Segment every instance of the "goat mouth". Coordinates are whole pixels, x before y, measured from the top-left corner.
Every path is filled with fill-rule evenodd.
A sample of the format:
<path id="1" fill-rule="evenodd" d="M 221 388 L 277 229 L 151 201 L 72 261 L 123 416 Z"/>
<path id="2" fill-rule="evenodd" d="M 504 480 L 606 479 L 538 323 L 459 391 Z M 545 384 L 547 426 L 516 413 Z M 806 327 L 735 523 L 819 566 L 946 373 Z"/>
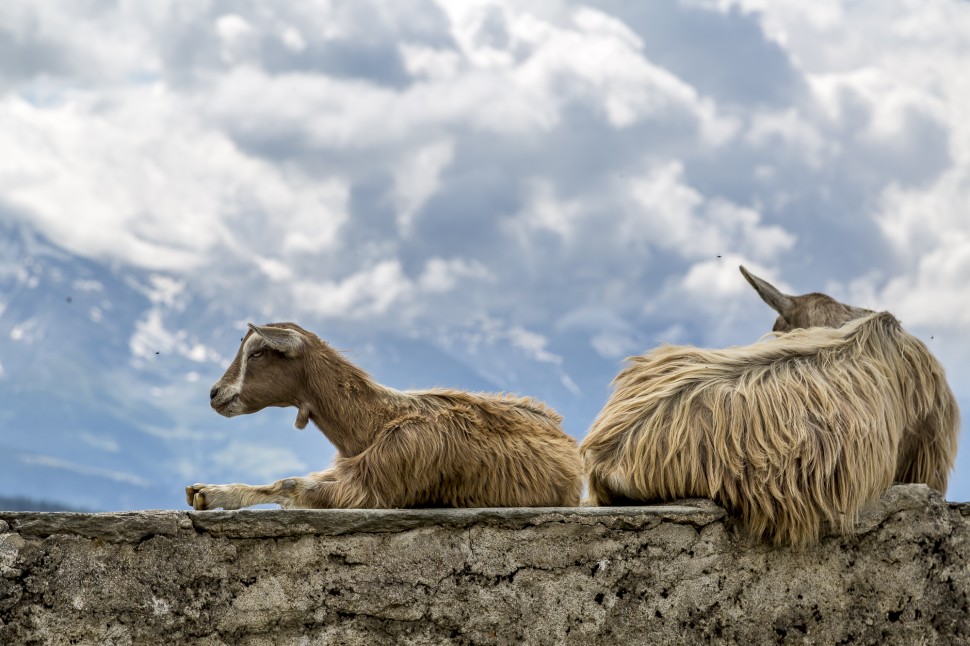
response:
<path id="1" fill-rule="evenodd" d="M 227 410 L 231 404 L 235 403 L 239 399 L 239 395 L 233 395 L 232 397 L 220 403 L 212 402 L 211 406 L 215 411 L 221 415 L 226 416 L 232 416 Z"/>

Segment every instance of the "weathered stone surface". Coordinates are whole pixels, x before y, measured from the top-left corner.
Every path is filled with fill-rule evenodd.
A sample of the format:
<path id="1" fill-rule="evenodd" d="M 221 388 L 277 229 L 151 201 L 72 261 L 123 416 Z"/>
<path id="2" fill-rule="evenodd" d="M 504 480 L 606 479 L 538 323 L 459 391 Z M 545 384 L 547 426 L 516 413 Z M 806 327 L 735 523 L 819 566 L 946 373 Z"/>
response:
<path id="1" fill-rule="evenodd" d="M 25 536 L 42 538 L 59 534 L 69 534 L 99 539 L 111 542 L 137 542 L 156 535 L 176 536 L 180 522 L 185 522 L 185 512 L 157 511 L 93 513 L 61 512 L 0 512 L 13 531 Z"/>
<path id="2" fill-rule="evenodd" d="M 704 500 L 663 507 L 477 510 L 146 512 L 126 514 L 0 513 L 0 644 L 381 644 L 605 644 L 628 643 L 663 644 L 970 644 L 970 505 L 948 503 L 923 486 L 896 487 L 862 518 L 854 535 L 827 537 L 816 547 L 799 551 L 752 543 L 738 533 L 721 509 Z"/>
<path id="3" fill-rule="evenodd" d="M 517 529 L 549 523 L 573 522 L 582 524 L 603 523 L 628 529 L 638 529 L 668 520 L 702 526 L 722 518 L 725 511 L 710 501 L 689 501 L 689 504 L 628 508 L 519 508 L 493 509 L 351 510 L 256 510 L 187 512 L 196 531 L 228 538 L 249 538 L 318 535 L 334 536 L 357 533 L 392 533 L 433 526 L 454 529 L 483 524 L 510 529 Z"/>

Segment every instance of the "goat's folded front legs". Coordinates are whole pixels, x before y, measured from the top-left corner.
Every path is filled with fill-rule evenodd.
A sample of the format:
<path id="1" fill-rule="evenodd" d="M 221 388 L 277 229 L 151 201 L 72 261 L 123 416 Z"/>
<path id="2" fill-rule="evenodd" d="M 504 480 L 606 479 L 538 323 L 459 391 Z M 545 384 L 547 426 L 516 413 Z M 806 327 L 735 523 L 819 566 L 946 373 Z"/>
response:
<path id="1" fill-rule="evenodd" d="M 335 505 L 322 505 L 316 500 L 330 497 L 324 492 L 336 483 L 336 475 L 332 469 L 327 471 L 312 473 L 307 476 L 286 478 L 269 485 L 223 484 L 216 485 L 199 483 L 185 487 L 187 503 L 197 510 L 210 510 L 219 508 L 233 510 L 260 504 L 278 504 L 285 508 L 318 508 L 331 507 Z"/>

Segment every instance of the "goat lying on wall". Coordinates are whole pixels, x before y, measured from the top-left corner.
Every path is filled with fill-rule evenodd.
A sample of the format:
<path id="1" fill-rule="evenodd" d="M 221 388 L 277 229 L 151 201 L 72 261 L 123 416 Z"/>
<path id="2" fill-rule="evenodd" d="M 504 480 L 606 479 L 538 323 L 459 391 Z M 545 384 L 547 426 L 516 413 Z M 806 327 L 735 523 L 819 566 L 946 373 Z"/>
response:
<path id="1" fill-rule="evenodd" d="M 705 496 L 740 514 L 751 535 L 770 537 L 776 543 L 807 544 L 817 540 L 824 520 L 845 532 L 852 526 L 859 511 L 879 497 L 901 471 L 909 482 L 923 482 L 944 490 L 955 452 L 959 413 L 941 366 L 920 341 L 905 332 L 889 312 L 868 314 L 839 328 L 817 327 L 789 332 L 770 342 L 718 350 L 665 346 L 631 359 L 614 381 L 614 391 L 581 445 L 592 503 L 603 505 Z"/>
<path id="2" fill-rule="evenodd" d="M 315 335 L 290 322 L 262 326 L 251 325 L 232 364 L 210 392 L 212 409 L 227 417 L 256 412 L 268 406 L 297 406 L 296 427 L 303 428 L 312 421 L 336 447 L 338 453 L 332 469 L 263 486 L 195 484 L 186 488 L 187 501 L 196 509 L 233 509 L 271 502 L 292 508 L 399 508 L 429 506 L 481 507 L 502 506 L 578 506 L 581 492 L 581 464 L 576 441 L 560 430 L 561 417 L 535 400 L 501 395 L 475 394 L 455 390 L 399 391 L 378 384 Z"/>
<path id="3" fill-rule="evenodd" d="M 935 426 L 931 424 L 907 428 L 898 451 L 894 482 L 899 483 L 923 483 L 945 494 L 949 474 L 956 457 L 959 429 L 959 417 L 955 402 L 952 425 Z M 779 313 L 772 331 L 787 332 L 797 329 L 815 327 L 838 327 L 850 321 L 874 313 L 870 310 L 844 304 L 823 293 L 812 293 L 794 296 L 784 294 L 768 282 L 751 274 L 741 265 L 740 271 L 766 303 Z M 936 360 L 921 343 L 922 352 L 921 373 L 925 374 L 925 370 L 942 370 Z M 953 399 L 952 392 L 946 387 L 949 397 Z"/>

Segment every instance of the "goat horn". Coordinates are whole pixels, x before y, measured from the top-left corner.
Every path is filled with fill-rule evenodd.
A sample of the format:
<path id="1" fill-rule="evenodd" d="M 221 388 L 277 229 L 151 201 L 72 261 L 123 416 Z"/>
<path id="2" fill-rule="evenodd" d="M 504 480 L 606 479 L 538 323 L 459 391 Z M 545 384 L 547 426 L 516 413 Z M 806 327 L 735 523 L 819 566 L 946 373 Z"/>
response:
<path id="1" fill-rule="evenodd" d="M 786 316 L 790 313 L 794 306 L 794 298 L 784 294 L 768 282 L 749 273 L 743 266 L 739 266 L 740 271 L 764 301 L 781 315 Z"/>

